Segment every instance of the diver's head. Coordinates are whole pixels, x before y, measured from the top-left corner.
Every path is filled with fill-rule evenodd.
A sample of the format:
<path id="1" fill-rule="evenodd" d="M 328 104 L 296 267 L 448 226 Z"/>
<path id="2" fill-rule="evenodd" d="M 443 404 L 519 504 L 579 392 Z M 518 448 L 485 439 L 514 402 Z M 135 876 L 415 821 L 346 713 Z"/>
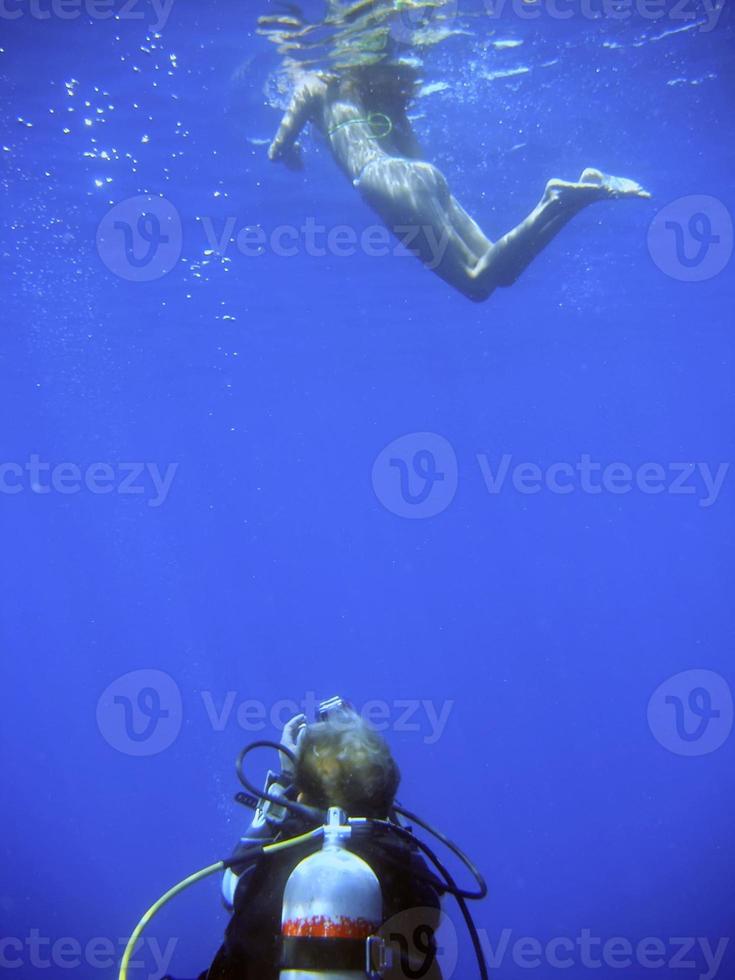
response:
<path id="1" fill-rule="evenodd" d="M 295 786 L 304 802 L 320 809 L 337 806 L 345 810 L 349 816 L 383 818 L 389 815 L 400 779 L 399 770 L 384 739 L 368 726 L 357 713 L 350 709 L 342 708 L 338 714 L 308 727 L 299 739 L 294 775 Z"/>

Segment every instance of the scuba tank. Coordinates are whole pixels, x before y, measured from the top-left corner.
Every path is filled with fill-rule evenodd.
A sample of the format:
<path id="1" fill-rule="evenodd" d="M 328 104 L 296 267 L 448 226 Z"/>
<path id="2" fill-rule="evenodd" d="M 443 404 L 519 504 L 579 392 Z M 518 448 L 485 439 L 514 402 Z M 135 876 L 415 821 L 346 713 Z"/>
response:
<path id="1" fill-rule="evenodd" d="M 323 848 L 299 862 L 290 876 L 285 887 L 282 910 L 282 950 L 280 980 L 362 980 L 381 977 L 389 962 L 387 947 L 377 935 L 383 921 L 382 893 L 378 879 L 367 863 L 345 848 L 352 831 L 343 810 L 330 807 L 324 831 Z"/>

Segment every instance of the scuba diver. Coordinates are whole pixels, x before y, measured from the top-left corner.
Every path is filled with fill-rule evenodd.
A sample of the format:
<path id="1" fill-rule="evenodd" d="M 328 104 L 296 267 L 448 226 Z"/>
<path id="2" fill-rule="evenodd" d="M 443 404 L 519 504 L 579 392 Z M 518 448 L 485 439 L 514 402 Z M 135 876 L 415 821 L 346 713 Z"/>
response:
<path id="1" fill-rule="evenodd" d="M 467 900 L 485 898 L 488 888 L 475 866 L 452 841 L 394 801 L 401 774 L 384 739 L 368 726 L 349 703 L 337 697 L 321 702 L 315 722 L 298 715 L 286 725 L 281 742 L 258 741 L 242 750 L 236 767 L 245 791 L 235 799 L 256 811 L 232 858 L 207 866 L 170 889 L 144 914 L 130 938 L 121 963 L 118 980 L 127 980 L 132 955 L 146 925 L 161 908 L 193 883 L 223 871 L 223 897 L 231 915 L 221 948 L 199 980 L 354 980 L 403 980 L 408 977 L 443 980 L 435 934 L 441 918 L 440 899 L 445 895 L 454 896 L 469 931 L 482 980 L 489 977 L 478 933 L 467 907 Z M 430 846 L 411 829 L 416 823 L 454 853 L 476 879 L 476 891 L 460 888 Z M 279 750 L 282 772 L 268 772 L 263 791 L 256 788 L 244 773 L 244 762 L 249 753 L 262 747 Z"/>
<path id="2" fill-rule="evenodd" d="M 585 169 L 577 182 L 550 179 L 541 200 L 522 222 L 494 243 L 451 194 L 446 178 L 435 166 L 423 160 L 406 112 L 418 84 L 414 66 L 396 61 L 350 67 L 340 71 L 303 72 L 269 151 L 269 158 L 299 170 L 302 165 L 298 137 L 307 123 L 312 123 L 323 134 L 337 163 L 362 196 L 409 252 L 417 256 L 430 269 L 472 301 L 483 302 L 499 287 L 510 287 L 524 270 L 574 216 L 595 201 L 623 198 L 650 198 L 650 194 L 631 179 L 609 176 L 593 168 Z"/>
<path id="3" fill-rule="evenodd" d="M 321 850 L 321 841 L 310 839 L 298 846 L 259 860 L 238 874 L 238 865 L 224 875 L 223 892 L 227 904 L 232 903 L 232 916 L 226 930 L 225 940 L 209 970 L 199 980 L 278 980 L 279 969 L 321 969 L 329 959 L 335 972 L 364 967 L 365 954 L 361 938 L 348 928 L 343 936 L 334 921 L 316 921 L 325 911 L 310 915 L 303 931 L 291 928 L 289 936 L 282 932 L 282 907 L 288 882 L 299 862 Z M 283 772 L 276 778 L 269 774 L 268 794 L 321 810 L 337 806 L 348 817 L 387 820 L 391 813 L 400 776 L 387 744 L 345 702 L 337 699 L 322 706 L 320 721 L 309 726 L 303 714 L 291 720 L 284 729 L 281 754 Z M 417 848 L 390 834 L 350 841 L 349 850 L 367 864 L 379 881 L 382 904 L 381 922 L 393 919 L 392 933 L 400 922 L 400 913 L 411 913 L 411 929 L 417 929 L 415 914 L 420 913 L 429 944 L 411 956 L 405 966 L 430 980 L 441 980 L 433 936 L 439 920 L 439 897 L 443 884 L 430 873 Z M 315 828 L 315 822 L 266 800 L 235 853 L 246 858 L 252 844 L 291 838 Z M 324 946 L 332 937 L 353 942 L 341 965 Z M 322 940 L 322 947 L 311 954 L 298 948 L 298 938 L 308 936 L 308 941 Z M 396 978 L 411 975 L 398 966 L 398 971 L 383 976 Z M 356 951 L 357 964 L 350 960 Z"/>

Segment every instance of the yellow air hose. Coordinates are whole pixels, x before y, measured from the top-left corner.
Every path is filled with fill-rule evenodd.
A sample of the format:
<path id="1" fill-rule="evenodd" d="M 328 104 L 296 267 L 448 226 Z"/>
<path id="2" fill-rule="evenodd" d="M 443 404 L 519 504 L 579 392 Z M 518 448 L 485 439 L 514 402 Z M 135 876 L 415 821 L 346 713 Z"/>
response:
<path id="1" fill-rule="evenodd" d="M 159 910 L 175 897 L 197 882 L 226 869 L 228 863 L 224 861 L 220 861 L 192 874 L 171 888 L 148 909 L 137 924 L 126 946 L 122 959 L 118 976 L 118 980 L 127 980 L 129 964 L 137 944 L 145 928 Z M 267 845 L 262 848 L 262 854 L 270 854 L 299 844 L 323 835 L 323 827 L 311 831 L 293 838 Z"/>

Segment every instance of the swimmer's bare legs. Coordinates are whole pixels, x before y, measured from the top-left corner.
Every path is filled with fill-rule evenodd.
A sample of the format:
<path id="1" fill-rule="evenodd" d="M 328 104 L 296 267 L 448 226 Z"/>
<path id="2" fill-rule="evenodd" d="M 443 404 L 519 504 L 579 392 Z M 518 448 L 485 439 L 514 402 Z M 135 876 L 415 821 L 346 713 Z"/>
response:
<path id="1" fill-rule="evenodd" d="M 649 198 L 650 194 L 632 180 L 605 175 L 596 169 L 588 168 L 582 174 L 578 182 L 570 183 L 556 179 L 549 181 L 541 201 L 526 219 L 492 246 L 469 274 L 486 288 L 511 285 L 528 265 L 574 216 L 590 204 L 600 200 L 626 198 Z"/>
<path id="2" fill-rule="evenodd" d="M 608 198 L 645 198 L 650 196 L 634 181 L 607 176 L 594 169 L 586 169 L 576 183 L 550 180 L 541 201 L 525 220 L 494 244 L 450 193 L 446 180 L 436 167 L 414 158 L 377 153 L 373 159 L 363 163 L 364 147 L 345 139 L 331 141 L 333 152 L 347 173 L 360 173 L 353 181 L 363 196 L 407 247 L 442 278 L 472 300 L 486 300 L 496 288 L 510 286 L 530 263 L 573 217 L 590 203 Z M 324 108 L 328 88 L 326 80 L 318 75 L 308 75 L 299 86 L 269 150 L 269 158 L 297 165 L 298 157 L 295 141 L 308 118 L 317 118 Z"/>
<path id="3" fill-rule="evenodd" d="M 359 190 L 408 248 L 420 257 L 427 266 L 469 298 L 478 301 L 486 300 L 496 288 L 510 286 L 530 263 L 576 214 L 594 201 L 627 197 L 646 198 L 650 196 L 636 182 L 608 176 L 595 169 L 586 169 L 576 183 L 550 180 L 541 201 L 525 220 L 494 244 L 450 193 L 443 175 L 430 164 L 398 158 L 378 160 L 367 169 L 358 183 Z"/>

